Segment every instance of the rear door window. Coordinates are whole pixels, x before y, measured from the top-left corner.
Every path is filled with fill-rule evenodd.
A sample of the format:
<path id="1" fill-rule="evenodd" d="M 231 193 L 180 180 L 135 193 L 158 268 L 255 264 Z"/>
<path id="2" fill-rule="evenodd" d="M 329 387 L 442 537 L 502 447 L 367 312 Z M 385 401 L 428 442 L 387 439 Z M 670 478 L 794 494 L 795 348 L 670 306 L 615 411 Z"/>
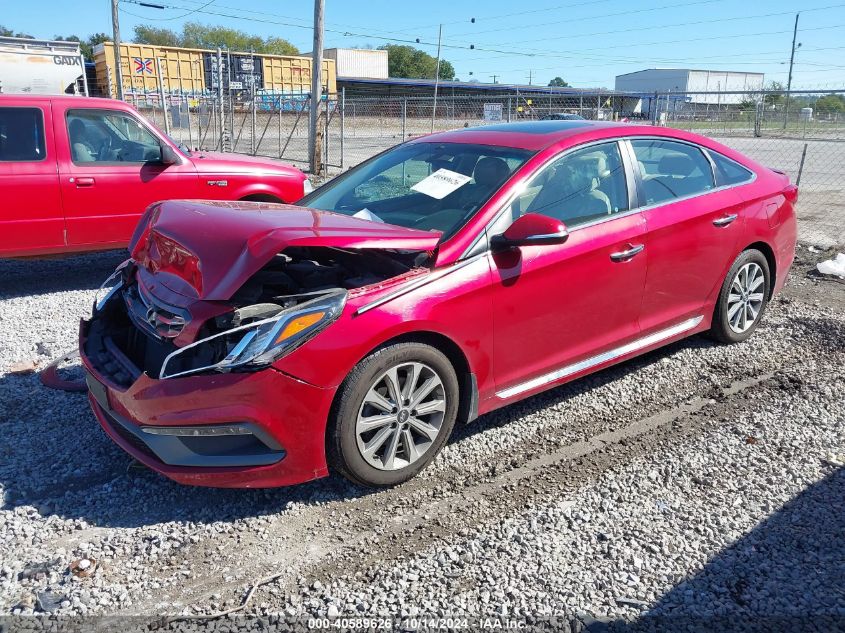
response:
<path id="1" fill-rule="evenodd" d="M 690 144 L 663 140 L 640 139 L 630 141 L 636 158 L 638 162 L 647 206 L 704 193 L 716 188 L 711 164 L 700 148 Z"/>
<path id="2" fill-rule="evenodd" d="M 17 107 L 0 107 L 0 161 L 7 162 L 30 162 L 43 160 L 46 156 L 43 114 L 39 108 Z"/>
<path id="3" fill-rule="evenodd" d="M 724 186 L 740 184 L 750 181 L 753 177 L 753 172 L 752 172 L 738 163 L 710 149 L 709 154 L 716 167 L 716 178 L 718 186 Z"/>

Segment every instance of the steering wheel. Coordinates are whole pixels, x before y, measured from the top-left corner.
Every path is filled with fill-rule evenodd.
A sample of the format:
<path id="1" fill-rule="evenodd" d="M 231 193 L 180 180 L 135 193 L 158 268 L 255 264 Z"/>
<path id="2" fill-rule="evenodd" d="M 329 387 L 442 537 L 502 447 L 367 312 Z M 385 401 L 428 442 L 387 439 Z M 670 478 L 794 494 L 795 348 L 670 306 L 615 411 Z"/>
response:
<path id="1" fill-rule="evenodd" d="M 107 161 L 111 158 L 110 155 L 112 147 L 112 139 L 110 135 L 106 135 L 105 138 L 101 144 L 98 152 L 97 157 L 99 161 Z"/>

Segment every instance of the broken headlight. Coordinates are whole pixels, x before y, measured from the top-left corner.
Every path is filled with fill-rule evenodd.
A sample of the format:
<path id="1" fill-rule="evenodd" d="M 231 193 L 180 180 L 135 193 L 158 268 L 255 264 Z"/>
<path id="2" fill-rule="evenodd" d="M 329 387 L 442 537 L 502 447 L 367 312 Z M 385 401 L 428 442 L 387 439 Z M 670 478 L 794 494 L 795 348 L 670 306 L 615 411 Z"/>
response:
<path id="1" fill-rule="evenodd" d="M 206 371 L 229 371 L 236 368 L 259 368 L 269 365 L 305 342 L 339 318 L 345 304 L 347 293 L 341 290 L 282 311 L 276 315 L 205 338 L 179 349 L 166 357 L 160 372 L 160 378 L 171 378 Z M 226 342 L 227 352 L 222 360 L 205 366 L 187 367 L 179 361 L 197 352 L 200 346 L 214 346 L 220 343 L 222 338 Z"/>

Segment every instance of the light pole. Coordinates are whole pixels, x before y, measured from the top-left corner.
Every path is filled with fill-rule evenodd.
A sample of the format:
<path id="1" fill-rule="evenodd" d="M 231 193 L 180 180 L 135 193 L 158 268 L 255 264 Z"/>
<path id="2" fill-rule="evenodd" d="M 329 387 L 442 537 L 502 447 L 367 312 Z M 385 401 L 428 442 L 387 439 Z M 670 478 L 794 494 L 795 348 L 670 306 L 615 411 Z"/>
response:
<path id="1" fill-rule="evenodd" d="M 789 106 L 792 80 L 793 74 L 794 56 L 795 58 L 798 23 L 800 14 L 800 13 L 796 13 L 794 27 L 792 45 L 789 68 L 787 88 L 783 129 L 786 129 L 788 121 Z"/>
<path id="2" fill-rule="evenodd" d="M 311 174 L 317 174 L 320 168 L 320 162 L 318 154 L 320 145 L 318 142 L 317 135 L 322 92 L 322 79 L 321 75 L 322 67 L 324 26 L 324 0 L 314 0 L 314 16 L 312 66 L 312 80 L 309 119 L 309 165 Z"/>
<path id="3" fill-rule="evenodd" d="M 442 30 L 442 25 L 440 23 L 439 29 L 437 55 L 434 90 L 433 106 L 431 124 L 431 132 L 434 133 L 435 120 L 436 114 L 437 98 L 439 83 L 439 77 L 441 58 Z"/>
<path id="4" fill-rule="evenodd" d="M 114 57 L 115 68 L 116 90 L 117 99 L 124 100 L 120 51 L 121 43 L 118 9 L 118 0 L 111 0 L 111 11 L 113 27 L 113 35 Z"/>

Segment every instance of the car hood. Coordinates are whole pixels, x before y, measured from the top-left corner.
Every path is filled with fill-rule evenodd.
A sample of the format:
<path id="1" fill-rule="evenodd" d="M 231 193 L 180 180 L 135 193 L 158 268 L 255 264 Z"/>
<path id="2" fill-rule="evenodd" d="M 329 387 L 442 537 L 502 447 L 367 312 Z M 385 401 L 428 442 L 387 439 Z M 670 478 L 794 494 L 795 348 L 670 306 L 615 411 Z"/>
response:
<path id="1" fill-rule="evenodd" d="M 304 174 L 294 166 L 269 158 L 257 156 L 239 155 L 228 153 L 202 151 L 193 153 L 190 157 L 199 174 L 224 174 L 247 173 L 251 174 L 262 173 L 271 173 L 288 175 L 295 174 L 305 178 Z"/>
<path id="2" fill-rule="evenodd" d="M 442 233 L 406 228 L 299 206 L 263 203 L 212 201 L 202 202 L 177 200 L 158 203 L 150 207 L 141 219 L 129 246 L 130 253 L 138 265 L 155 274 L 156 281 L 172 291 L 187 296 L 208 300 L 227 300 L 254 274 L 285 248 L 295 246 L 404 250 L 425 252 L 434 250 Z"/>

